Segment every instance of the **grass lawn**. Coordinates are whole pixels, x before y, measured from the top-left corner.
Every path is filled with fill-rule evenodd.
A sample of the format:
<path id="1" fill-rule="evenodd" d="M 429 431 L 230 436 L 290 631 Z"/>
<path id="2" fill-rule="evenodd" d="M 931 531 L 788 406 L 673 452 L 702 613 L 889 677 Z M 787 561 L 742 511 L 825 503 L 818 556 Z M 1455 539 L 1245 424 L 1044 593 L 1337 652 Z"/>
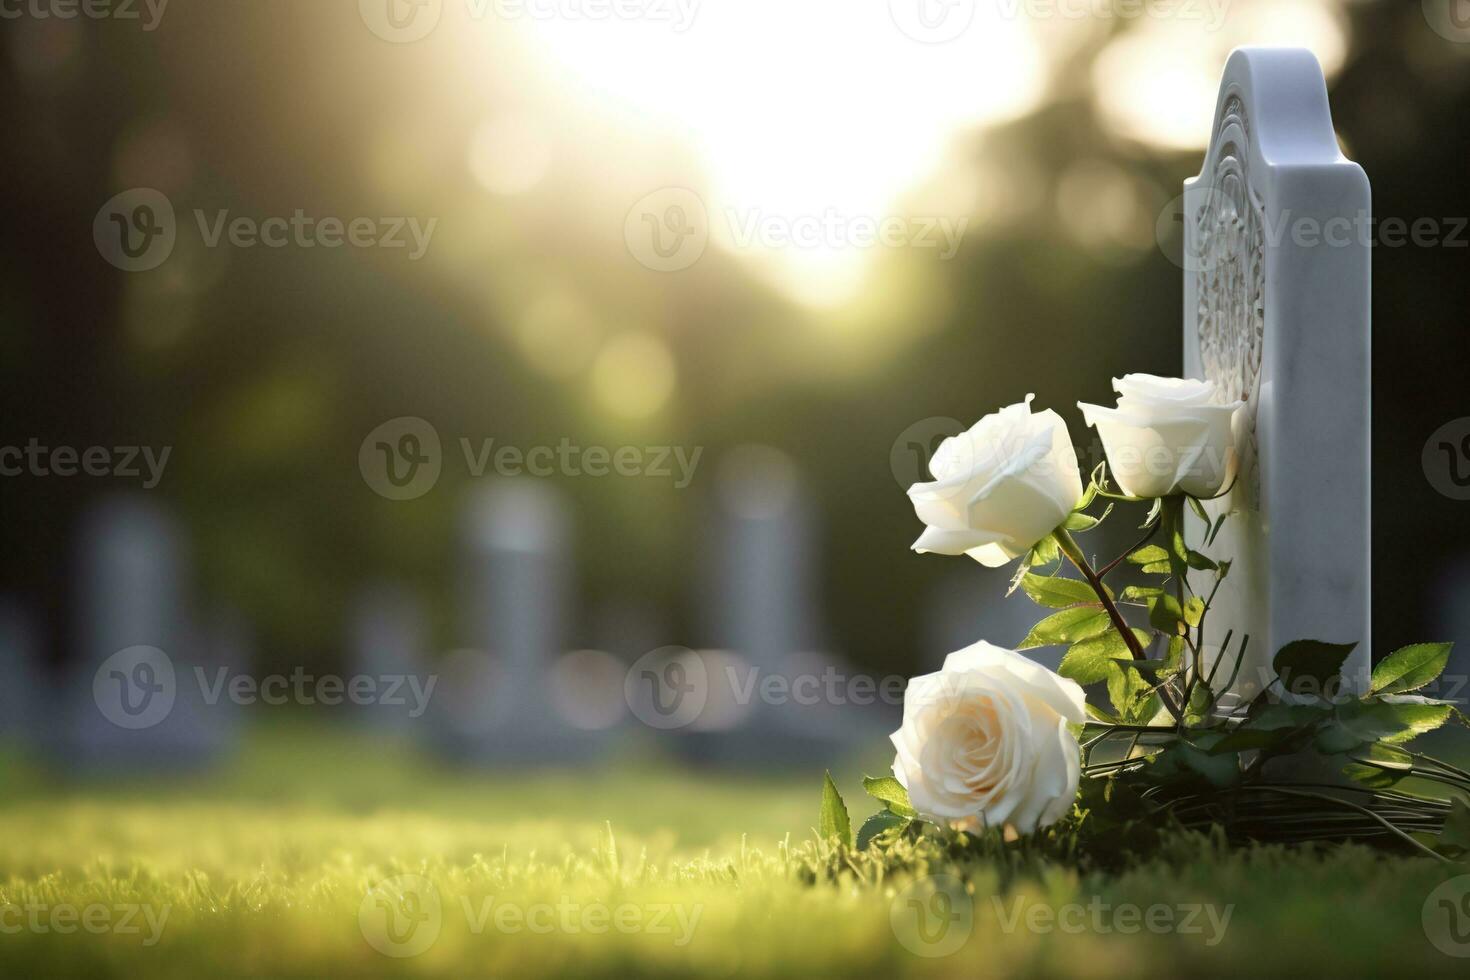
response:
<path id="1" fill-rule="evenodd" d="M 1387 857 L 1356 848 L 1294 853 L 1268 849 L 1225 851 L 1197 839 L 1178 842 L 1170 854 L 1119 875 L 1083 874 L 1015 852 L 998 859 L 955 859 L 935 843 L 902 848 L 885 860 L 837 854 L 811 841 L 820 795 L 820 772 L 763 781 L 691 772 L 632 759 L 590 773 L 470 774 L 425 763 L 400 747 L 312 729 L 258 733 L 231 766 L 205 778 L 58 785 L 19 760 L 7 759 L 0 817 L 0 976 L 461 976 L 836 975 L 1106 977 L 1464 975 L 1470 960 L 1448 957 L 1427 940 L 1421 918 L 1431 891 L 1457 872 L 1423 859 Z M 871 810 L 854 781 L 839 781 L 857 820 Z"/>

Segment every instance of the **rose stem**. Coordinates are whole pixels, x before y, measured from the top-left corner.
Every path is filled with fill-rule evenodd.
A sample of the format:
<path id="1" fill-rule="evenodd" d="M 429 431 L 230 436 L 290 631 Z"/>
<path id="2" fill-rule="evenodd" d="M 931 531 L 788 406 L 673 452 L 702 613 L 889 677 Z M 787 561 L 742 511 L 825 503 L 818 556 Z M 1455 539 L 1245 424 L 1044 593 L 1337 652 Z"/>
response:
<path id="1" fill-rule="evenodd" d="M 1058 527 L 1053 535 L 1063 553 L 1081 573 L 1098 598 L 1115 628 L 1120 634 L 1135 660 L 1146 660 L 1147 656 L 1140 642 L 1126 622 L 1100 579 L 1091 567 L 1077 542 L 1064 527 Z M 1181 712 L 1165 688 L 1159 687 L 1158 692 L 1162 701 L 1176 720 L 1182 719 Z"/>

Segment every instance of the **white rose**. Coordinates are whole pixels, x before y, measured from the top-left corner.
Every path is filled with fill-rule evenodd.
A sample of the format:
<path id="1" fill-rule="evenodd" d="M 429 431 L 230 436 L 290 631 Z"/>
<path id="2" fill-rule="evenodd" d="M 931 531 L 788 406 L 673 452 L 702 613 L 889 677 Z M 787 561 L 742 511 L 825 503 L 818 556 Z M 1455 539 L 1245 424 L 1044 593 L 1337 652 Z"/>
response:
<path id="1" fill-rule="evenodd" d="M 970 828 L 1011 826 L 1023 834 L 1053 823 L 1069 813 L 1077 793 L 1080 776 L 1080 749 L 1068 726 L 1084 722 L 1084 694 L 1079 686 L 1021 655 L 983 641 L 948 656 L 940 672 L 914 678 L 906 690 L 902 727 L 890 737 L 898 753 L 892 768 L 897 779 L 907 788 L 912 805 L 926 818 Z"/>
<path id="2" fill-rule="evenodd" d="M 986 416 L 965 433 L 944 440 L 929 465 L 935 482 L 916 483 L 907 491 L 918 516 L 928 527 L 913 545 L 914 551 L 954 555 L 967 554 L 986 566 L 997 567 L 1021 556 L 1061 524 L 1080 500 L 1083 491 L 1076 455 L 1064 421 L 1052 409 L 1032 414 L 1028 399 Z"/>
<path id="3" fill-rule="evenodd" d="M 1120 488 L 1132 497 L 1153 498 L 1183 492 L 1198 498 L 1215 497 L 1233 481 L 1237 465 L 1235 431 L 1243 402 L 1220 403 L 1214 382 L 1130 374 L 1112 382 L 1119 396 L 1116 408 L 1079 403 L 1087 424 L 1096 427 L 1103 443 L 1111 471 Z"/>

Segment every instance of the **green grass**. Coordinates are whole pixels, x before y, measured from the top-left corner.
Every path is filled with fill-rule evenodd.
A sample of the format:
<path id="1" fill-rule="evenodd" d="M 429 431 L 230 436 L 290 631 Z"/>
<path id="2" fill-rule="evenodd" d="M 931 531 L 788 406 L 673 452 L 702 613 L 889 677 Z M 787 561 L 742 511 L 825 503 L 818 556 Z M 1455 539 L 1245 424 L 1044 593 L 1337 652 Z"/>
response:
<path id="1" fill-rule="evenodd" d="M 1177 840 L 1162 856 L 1120 875 L 1084 874 L 1012 849 L 1002 856 L 955 857 L 934 841 L 898 848 L 884 859 L 840 854 L 810 840 L 820 794 L 820 773 L 760 781 L 686 772 L 646 759 L 626 759 L 589 772 L 474 774 L 438 768 L 397 747 L 312 729 L 257 735 L 234 765 L 205 779 L 59 784 L 14 759 L 6 765 L 5 802 L 0 808 L 0 906 L 147 906 L 163 926 L 154 945 L 143 917 L 137 934 L 21 930 L 0 934 L 0 976 L 155 976 L 651 976 L 670 975 L 1064 977 L 1463 975 L 1466 962 L 1440 954 L 1425 938 L 1420 915 L 1430 891 L 1455 873 L 1428 861 L 1387 857 L 1357 848 L 1302 852 L 1261 849 L 1228 851 L 1198 838 Z M 358 914 L 376 882 L 405 873 L 431 880 L 441 900 L 438 937 L 418 956 L 391 959 L 370 946 Z M 1207 907 L 1230 917 L 1221 937 L 1203 912 L 1191 922 L 1204 931 L 1127 934 L 1124 907 Z M 913 901 L 957 917 L 942 936 L 938 918 L 924 920 L 938 944 L 918 938 Z M 1024 922 L 1070 907 L 1069 930 L 1031 931 Z M 929 898 L 937 875 L 953 876 L 965 893 L 948 900 Z M 840 783 L 857 819 L 869 811 L 854 784 Z M 948 943 L 958 948 L 948 956 L 925 957 Z"/>

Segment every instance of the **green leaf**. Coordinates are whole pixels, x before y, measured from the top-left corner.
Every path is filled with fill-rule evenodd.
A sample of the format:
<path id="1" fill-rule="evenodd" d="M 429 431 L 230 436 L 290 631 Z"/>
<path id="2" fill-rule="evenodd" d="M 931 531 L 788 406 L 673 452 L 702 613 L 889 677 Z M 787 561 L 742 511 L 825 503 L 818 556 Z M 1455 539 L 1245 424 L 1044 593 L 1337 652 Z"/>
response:
<path id="1" fill-rule="evenodd" d="M 897 815 L 911 818 L 917 816 L 917 811 L 913 808 L 906 788 L 895 778 L 891 776 L 882 777 L 865 777 L 863 781 L 865 791 L 872 797 L 885 803 L 889 811 Z"/>
<path id="2" fill-rule="evenodd" d="M 1182 632 L 1180 627 L 1184 620 L 1183 610 L 1176 596 L 1165 593 L 1154 598 L 1149 604 L 1149 619 L 1151 624 L 1166 634 L 1178 634 Z"/>
<path id="3" fill-rule="evenodd" d="M 1087 531 L 1097 526 L 1101 520 L 1082 513 L 1073 513 L 1064 521 L 1064 527 L 1069 531 Z"/>
<path id="4" fill-rule="evenodd" d="M 1120 719 L 1100 708 L 1090 703 L 1085 703 L 1084 707 L 1087 714 L 1098 721 L 1110 725 L 1115 725 L 1120 723 Z"/>
<path id="5" fill-rule="evenodd" d="M 1067 608 L 1046 617 L 1033 628 L 1016 649 L 1025 650 L 1043 646 L 1070 644 L 1099 634 L 1110 627 L 1109 616 L 1099 603 Z"/>
<path id="6" fill-rule="evenodd" d="M 1205 539 L 1205 545 L 1208 546 L 1212 545 L 1228 515 L 1228 510 L 1218 516 L 1209 530 Z"/>
<path id="7" fill-rule="evenodd" d="M 1077 579 L 1065 578 L 1059 575 L 1043 576 L 1027 573 L 1021 580 L 1021 587 L 1031 599 L 1041 605 L 1053 608 L 1063 608 L 1081 603 L 1097 602 L 1097 596 L 1086 582 Z"/>
<path id="8" fill-rule="evenodd" d="M 1074 513 L 1084 511 L 1089 508 L 1099 492 L 1106 485 L 1105 463 L 1099 463 L 1090 474 L 1088 485 L 1085 490 L 1082 497 L 1074 509 Z"/>
<path id="9" fill-rule="evenodd" d="M 858 833 L 855 846 L 858 851 L 866 850 L 877 837 L 890 832 L 900 833 L 910 825 L 913 819 L 901 816 L 893 812 L 885 810 L 872 815 L 865 820 Z"/>
<path id="10" fill-rule="evenodd" d="M 1239 782 L 1241 775 L 1238 754 L 1231 752 L 1211 754 L 1221 739 L 1220 733 L 1204 732 L 1195 735 L 1195 745 L 1181 740 L 1171 744 L 1156 756 L 1151 777 L 1164 785 L 1187 781 L 1204 782 L 1217 788 L 1227 788 Z"/>
<path id="11" fill-rule="evenodd" d="M 1210 517 L 1199 500 L 1191 495 L 1186 498 L 1192 510 L 1199 519 L 1208 526 L 1212 522 Z"/>
<path id="12" fill-rule="evenodd" d="M 1127 666 L 1115 661 L 1109 670 L 1107 677 L 1107 687 L 1111 704 L 1120 717 L 1127 721 L 1133 720 L 1135 702 L 1152 686 L 1131 666 Z"/>
<path id="13" fill-rule="evenodd" d="M 1255 713 L 1216 743 L 1212 751 L 1217 752 L 1288 748 L 1307 730 L 1330 716 L 1328 709 L 1310 705 L 1270 704 Z"/>
<path id="14" fill-rule="evenodd" d="M 1187 556 L 1187 563 L 1190 568 L 1203 571 L 1210 571 L 1217 570 L 1218 566 L 1213 560 L 1199 552 L 1190 550 Z"/>
<path id="15" fill-rule="evenodd" d="M 1331 682 L 1340 676 L 1342 666 L 1357 644 L 1334 644 L 1311 640 L 1299 640 L 1288 643 L 1279 650 L 1273 661 L 1273 666 L 1287 691 L 1320 695 L 1326 693 Z M 1308 690 L 1301 689 L 1304 680 L 1314 686 Z"/>
<path id="16" fill-rule="evenodd" d="M 1161 587 L 1143 586 L 1127 586 L 1120 597 L 1124 601 L 1141 601 L 1162 595 L 1164 591 Z"/>
<path id="17" fill-rule="evenodd" d="M 1160 562 L 1167 562 L 1169 555 L 1162 547 L 1155 545 L 1148 545 L 1137 549 L 1127 556 L 1127 561 L 1133 564 L 1142 565 L 1148 565 Z"/>
<path id="18" fill-rule="evenodd" d="M 1413 757 L 1405 750 L 1390 745 L 1376 744 L 1369 747 L 1364 753 L 1354 756 L 1354 761 L 1370 763 L 1385 768 L 1407 772 L 1413 769 Z"/>
<path id="19" fill-rule="evenodd" d="M 1342 774 L 1369 788 L 1378 789 L 1388 788 L 1412 773 L 1413 759 L 1407 752 L 1385 745 L 1372 745 L 1342 768 Z"/>
<path id="20" fill-rule="evenodd" d="M 1445 668 L 1452 647 L 1452 643 L 1420 643 L 1400 648 L 1381 661 L 1372 671 L 1370 692 L 1374 694 L 1394 694 L 1417 690 L 1437 679 Z"/>
<path id="21" fill-rule="evenodd" d="M 1441 727 L 1453 716 L 1455 709 L 1452 705 L 1416 704 L 1395 704 L 1390 706 L 1395 717 L 1404 727 L 1403 731 L 1383 737 L 1382 741 L 1394 744 L 1401 744 Z"/>
<path id="22" fill-rule="evenodd" d="M 1319 730 L 1315 736 L 1314 743 L 1319 752 L 1330 755 L 1352 751 L 1366 744 L 1370 744 L 1374 741 L 1373 737 L 1360 734 L 1337 721 L 1333 720 Z"/>
<path id="23" fill-rule="evenodd" d="M 1172 559 L 1182 564 L 1188 561 L 1189 553 L 1184 534 L 1183 506 L 1176 497 L 1171 497 L 1166 500 L 1162 513 L 1164 524 L 1166 550 Z"/>
<path id="24" fill-rule="evenodd" d="M 1389 789 L 1410 774 L 1400 771 L 1383 769 L 1362 763 L 1352 762 L 1343 766 L 1341 770 L 1342 775 L 1369 789 Z"/>
<path id="25" fill-rule="evenodd" d="M 1352 735 L 1364 742 L 1402 743 L 1440 727 L 1452 717 L 1454 710 L 1452 705 L 1408 703 L 1397 703 L 1374 699 L 1348 702 L 1337 709 L 1337 721 Z"/>
<path id="26" fill-rule="evenodd" d="M 1198 627 L 1205 613 L 1205 600 L 1199 596 L 1192 596 L 1185 603 L 1183 609 L 1183 620 L 1191 627 Z"/>
<path id="27" fill-rule="evenodd" d="M 1209 718 L 1215 704 L 1215 698 L 1205 683 L 1201 683 L 1194 686 L 1190 694 L 1190 702 L 1184 706 L 1184 720 L 1187 727 L 1197 727 L 1203 725 Z M 1170 644 L 1172 648 L 1176 639 L 1182 643 L 1182 637 L 1171 639 Z"/>
<path id="28" fill-rule="evenodd" d="M 835 835 L 844 846 L 852 844 L 850 820 L 847 808 L 828 771 L 824 779 L 819 825 L 819 832 L 823 840 L 830 840 Z"/>
<path id="29" fill-rule="evenodd" d="M 1029 567 L 1039 567 L 1052 565 L 1057 562 L 1060 557 L 1060 551 L 1058 543 L 1054 536 L 1048 535 L 1036 544 L 1031 551 L 1028 563 Z"/>
<path id="30" fill-rule="evenodd" d="M 1058 671 L 1062 676 L 1072 679 L 1082 686 L 1106 680 L 1116 658 L 1131 658 L 1131 651 L 1121 634 L 1111 628 L 1102 634 L 1074 643 L 1063 658 Z"/>

